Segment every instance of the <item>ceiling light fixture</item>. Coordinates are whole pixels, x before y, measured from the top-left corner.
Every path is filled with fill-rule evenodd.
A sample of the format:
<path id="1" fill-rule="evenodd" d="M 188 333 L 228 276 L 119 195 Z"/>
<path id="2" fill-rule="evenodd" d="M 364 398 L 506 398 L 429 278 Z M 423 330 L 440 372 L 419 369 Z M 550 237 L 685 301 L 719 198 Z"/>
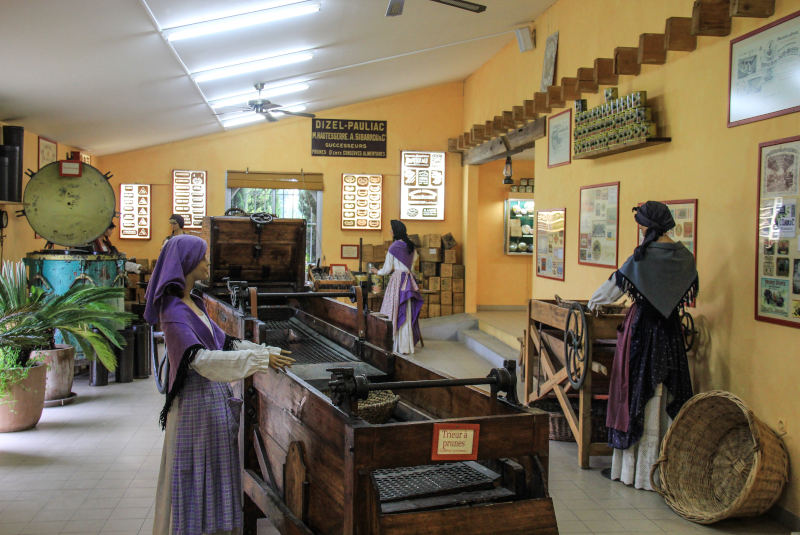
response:
<path id="1" fill-rule="evenodd" d="M 193 78 L 197 83 L 205 82 L 268 69 L 292 64 L 307 61 L 313 58 L 312 51 L 303 51 L 275 56 L 271 56 L 241 63 L 199 71 L 191 74 Z"/>
<path id="2" fill-rule="evenodd" d="M 294 2 L 288 5 L 244 13 L 171 28 L 164 30 L 165 38 L 171 42 L 245 28 L 269 22 L 277 21 L 318 12 L 320 8 L 319 2 Z"/>
<path id="3" fill-rule="evenodd" d="M 507 156 L 503 170 L 503 175 L 504 177 L 503 184 L 508 185 L 514 183 L 512 179 L 512 161 L 510 156 Z"/>
<path id="4" fill-rule="evenodd" d="M 476 13 L 480 13 L 486 11 L 486 6 L 464 0 L 432 0 L 432 1 L 446 5 L 470 11 Z"/>
<path id="5" fill-rule="evenodd" d="M 252 113 L 241 116 L 232 119 L 223 121 L 223 128 L 229 128 L 239 126 L 265 120 L 265 118 L 262 114 Z"/>
<path id="6" fill-rule="evenodd" d="M 246 104 L 250 99 L 259 98 L 259 93 L 255 91 L 249 91 L 249 92 L 213 100 L 209 102 L 212 109 L 217 109 L 242 104 Z M 281 86 L 265 88 L 260 94 L 260 98 L 267 98 L 295 93 L 307 90 L 310 86 L 305 83 L 298 83 Z"/>
<path id="7" fill-rule="evenodd" d="M 389 2 L 385 16 L 389 17 L 402 15 L 403 11 L 404 3 L 405 0 L 389 0 Z"/>

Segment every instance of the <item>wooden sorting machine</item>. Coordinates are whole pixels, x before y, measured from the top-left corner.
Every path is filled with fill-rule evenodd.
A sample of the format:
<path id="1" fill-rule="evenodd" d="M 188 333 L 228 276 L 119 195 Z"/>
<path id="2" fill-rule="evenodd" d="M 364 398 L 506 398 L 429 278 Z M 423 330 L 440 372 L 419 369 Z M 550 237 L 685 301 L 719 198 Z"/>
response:
<path id="1" fill-rule="evenodd" d="M 552 501 L 547 491 L 548 414 L 515 403 L 515 362 L 493 370 L 488 377 L 455 380 L 392 352 L 392 325 L 386 318 L 367 311 L 359 286 L 338 293 L 306 291 L 303 285 L 305 221 L 239 217 L 211 217 L 203 224 L 210 247 L 211 278 L 203 294 L 209 313 L 229 335 L 291 350 L 296 363 L 287 373 L 268 371 L 244 380 L 238 387 L 245 402 L 239 439 L 242 458 L 246 533 L 256 533 L 260 518 L 267 516 L 282 534 L 398 534 L 437 533 L 558 534 Z M 398 398 L 385 423 L 369 423 L 358 401 L 376 390 L 393 392 Z M 489 385 L 490 393 L 473 387 L 478 384 Z M 348 296 L 352 304 L 334 299 Z"/>

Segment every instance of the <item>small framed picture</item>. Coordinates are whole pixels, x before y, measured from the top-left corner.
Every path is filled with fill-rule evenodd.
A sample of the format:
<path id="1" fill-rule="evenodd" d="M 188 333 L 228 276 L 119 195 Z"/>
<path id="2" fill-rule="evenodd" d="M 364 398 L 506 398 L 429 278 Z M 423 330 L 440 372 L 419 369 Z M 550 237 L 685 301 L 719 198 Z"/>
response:
<path id="1" fill-rule="evenodd" d="M 39 136 L 38 141 L 38 167 L 41 169 L 48 164 L 57 160 L 57 144 L 56 142 L 43 137 Z"/>
<path id="2" fill-rule="evenodd" d="M 355 244 L 341 244 L 341 259 L 359 259 L 359 246 Z"/>
<path id="3" fill-rule="evenodd" d="M 547 124 L 548 134 L 548 168 L 569 164 L 571 161 L 571 144 L 572 132 L 571 109 L 568 109 L 563 112 L 557 114 L 549 118 Z"/>
<path id="4" fill-rule="evenodd" d="M 347 265 L 345 264 L 330 264 L 330 273 L 331 275 L 338 274 L 346 274 L 348 270 Z"/>

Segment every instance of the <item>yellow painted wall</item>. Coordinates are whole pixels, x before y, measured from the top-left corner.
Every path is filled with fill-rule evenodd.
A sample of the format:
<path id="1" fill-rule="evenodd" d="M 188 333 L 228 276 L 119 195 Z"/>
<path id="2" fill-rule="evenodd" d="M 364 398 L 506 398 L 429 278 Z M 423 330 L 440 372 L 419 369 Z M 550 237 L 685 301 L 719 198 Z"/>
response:
<path id="1" fill-rule="evenodd" d="M 729 41 L 798 9 L 797 0 L 776 0 L 776 14 L 770 19 L 734 19 L 730 37 L 700 37 L 695 52 L 669 52 L 665 66 L 643 66 L 641 76 L 620 76 L 620 95 L 633 90 L 645 90 L 671 143 L 591 161 L 578 161 L 552 170 L 546 167 L 546 139 L 536 145 L 536 209 L 567 207 L 566 263 L 564 283 L 533 277 L 533 298 L 551 298 L 556 293 L 566 298 L 587 298 L 609 275 L 611 270 L 577 265 L 579 186 L 620 180 L 620 263 L 632 252 L 636 238 L 630 208 L 639 202 L 654 199 L 698 198 L 698 265 L 701 289 L 695 314 L 703 332 L 699 358 L 693 362 L 698 390 L 726 389 L 740 396 L 762 420 L 776 430 L 780 418 L 788 423 L 785 439 L 794 468 L 800 464 L 800 406 L 796 394 L 800 377 L 800 330 L 754 321 L 756 207 L 758 143 L 800 134 L 800 112 L 733 128 L 726 128 Z M 545 38 L 556 30 L 560 32 L 556 77 L 574 76 L 578 67 L 591 66 L 595 57 L 611 57 L 615 46 L 636 46 L 640 32 L 663 32 L 667 16 L 691 16 L 692 1 L 560 0 L 536 21 L 538 44 L 536 50 L 521 55 L 513 41 L 465 82 L 464 127 L 481 122 L 538 92 Z M 780 505 L 800 515 L 800 470 L 795 469 Z M 601 94 L 588 96 L 590 106 L 600 102 Z"/>
<path id="2" fill-rule="evenodd" d="M 510 186 L 502 184 L 504 160 L 497 160 L 479 166 L 479 202 L 477 215 L 478 223 L 477 306 L 525 306 L 531 294 L 531 283 L 532 255 L 520 256 L 506 255 L 504 251 L 504 202 Z M 534 162 L 526 160 L 515 160 L 512 167 L 514 180 L 518 184 L 520 178 L 534 178 Z"/>

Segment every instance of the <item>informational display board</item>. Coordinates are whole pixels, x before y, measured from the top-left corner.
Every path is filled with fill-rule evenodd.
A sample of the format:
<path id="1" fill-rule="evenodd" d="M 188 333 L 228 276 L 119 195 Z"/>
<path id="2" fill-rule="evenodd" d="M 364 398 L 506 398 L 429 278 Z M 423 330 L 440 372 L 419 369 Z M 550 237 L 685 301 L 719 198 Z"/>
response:
<path id="1" fill-rule="evenodd" d="M 372 175 L 345 173 L 342 178 L 341 229 L 346 230 L 381 230 L 382 212 L 382 189 L 383 175 Z"/>
<path id="2" fill-rule="evenodd" d="M 579 255 L 578 259 L 580 264 L 617 269 L 618 240 L 619 194 L 619 182 L 581 187 L 580 196 L 579 243 Z"/>
<path id="3" fill-rule="evenodd" d="M 440 152 L 403 151 L 401 167 L 401 192 L 400 219 L 413 220 L 444 220 L 445 184 L 445 152 Z"/>
<path id="4" fill-rule="evenodd" d="M 687 199 L 685 200 L 680 200 L 660 201 L 668 206 L 675 222 L 675 227 L 665 234 L 674 241 L 682 243 L 697 259 L 697 199 Z M 646 229 L 638 224 L 638 242 L 639 246 L 643 242 Z"/>
<path id="5" fill-rule="evenodd" d="M 173 213 L 180 215 L 184 218 L 185 224 L 184 228 L 191 228 L 198 229 L 202 227 L 202 221 L 206 214 L 206 195 L 207 173 L 201 170 L 173 170 Z"/>
<path id="6" fill-rule="evenodd" d="M 345 157 L 386 158 L 387 134 L 387 121 L 335 119 L 314 118 L 311 122 L 312 126 L 311 141 L 311 156 Z"/>
<path id="7" fill-rule="evenodd" d="M 151 239 L 151 186 L 147 184 L 120 184 L 120 216 L 119 239 Z"/>
<path id="8" fill-rule="evenodd" d="M 537 211 L 536 245 L 536 276 L 564 281 L 565 246 L 566 209 L 546 211 Z"/>
<path id="9" fill-rule="evenodd" d="M 800 135 L 795 137 L 762 143 L 759 147 L 759 211 L 757 215 L 757 257 L 755 315 L 758 320 L 800 328 L 800 227 L 798 223 L 798 205 L 800 201 Z"/>

